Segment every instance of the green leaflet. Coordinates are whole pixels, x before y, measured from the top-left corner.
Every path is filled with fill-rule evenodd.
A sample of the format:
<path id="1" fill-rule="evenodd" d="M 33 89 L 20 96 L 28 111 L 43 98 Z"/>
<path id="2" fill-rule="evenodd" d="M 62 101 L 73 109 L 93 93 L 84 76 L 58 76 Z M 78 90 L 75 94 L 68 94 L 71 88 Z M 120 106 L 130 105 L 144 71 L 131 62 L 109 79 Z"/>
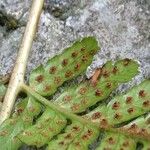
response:
<path id="1" fill-rule="evenodd" d="M 0 141 L 1 149 L 4 150 L 17 150 L 22 144 L 22 142 L 16 137 L 18 133 L 19 133 L 29 126 L 32 125 L 33 119 L 33 117 L 38 115 L 40 113 L 41 109 L 40 105 L 36 102 L 35 101 L 34 99 L 30 97 L 23 100 L 16 106 L 15 112 L 11 118 L 6 120 L 0 127 Z"/>
<path id="2" fill-rule="evenodd" d="M 95 149 L 98 150 L 136 150 L 136 141 L 134 141 L 134 139 L 127 137 L 123 135 L 117 133 L 105 132 L 105 134 L 101 141 L 99 146 Z"/>
<path id="3" fill-rule="evenodd" d="M 95 128 L 88 125 L 82 125 L 81 123 L 74 121 L 73 121 L 71 125 L 68 125 L 64 132 L 65 133 L 59 134 L 56 138 L 56 139 L 50 141 L 48 145 L 47 150 L 67 150 L 88 150 L 88 146 L 97 138 L 99 134 L 99 130 Z"/>
<path id="4" fill-rule="evenodd" d="M 117 61 L 113 66 L 113 63 L 109 61 L 109 62 L 105 63 L 107 64 L 103 67 L 102 71 L 102 75 L 98 82 L 96 87 L 94 87 L 87 81 L 78 85 L 70 87 L 59 96 L 54 102 L 55 103 L 60 105 L 66 109 L 75 113 L 83 112 L 84 111 L 89 107 L 93 105 L 99 101 L 101 101 L 107 98 L 113 90 L 117 88 L 120 83 L 123 83 L 131 80 L 138 72 L 138 66 L 137 62 L 127 59 L 123 59 L 125 60 L 121 60 Z"/>
<path id="5" fill-rule="evenodd" d="M 146 80 L 139 85 L 135 87 L 134 87 L 125 94 L 118 96 L 114 97 L 107 105 L 103 105 L 98 107 L 94 110 L 85 116 L 95 122 L 99 122 L 103 123 L 104 122 L 110 125 L 113 125 L 118 124 L 123 122 L 128 121 L 145 113 L 149 111 L 150 109 L 150 100 L 149 102 L 150 96 L 150 91 L 149 93 L 150 85 L 150 80 Z"/>
<path id="6" fill-rule="evenodd" d="M 107 105 L 103 105 L 96 108 L 95 110 L 84 116 L 85 117 L 95 122 L 99 122 L 103 125 L 113 125 L 127 121 L 132 119 L 143 114 L 144 114 L 150 110 L 150 103 L 149 101 L 150 95 L 149 91 L 150 87 L 150 80 L 146 80 L 139 85 L 135 87 L 134 87 L 130 90 L 126 94 L 114 97 Z M 101 142 L 101 143 L 96 150 L 102 150 L 105 148 L 110 148 L 113 150 L 120 150 L 121 148 L 129 150 L 135 150 L 137 142 L 139 142 L 143 144 L 144 145 L 143 149 L 146 150 L 150 146 L 149 142 L 140 140 L 136 140 L 136 141 L 128 137 L 116 133 L 106 132 L 104 137 Z M 148 120 L 149 116 L 146 117 L 146 118 L 142 116 L 127 125 L 122 127 L 122 128 L 138 134 L 142 134 L 142 135 L 146 133 L 150 134 L 149 124 Z"/>
<path id="7" fill-rule="evenodd" d="M 42 65 L 32 71 L 29 81 L 31 87 L 37 91 L 40 94 L 44 96 L 48 96 L 53 94 L 57 89 L 60 86 L 66 81 L 71 79 L 77 76 L 86 70 L 87 66 L 92 62 L 93 56 L 99 49 L 98 43 L 94 37 L 88 37 L 84 38 L 80 41 L 75 42 L 71 47 L 65 49 L 63 53 L 54 57 L 48 61 L 46 65 L 43 67 Z"/>
<path id="8" fill-rule="evenodd" d="M 40 118 L 36 121 L 35 125 L 31 126 L 25 130 L 17 136 L 22 142 L 27 144 L 28 145 L 36 145 L 38 147 L 44 146 L 43 145 L 48 143 L 48 142 L 51 138 L 59 133 L 66 125 L 66 118 L 59 113 L 56 112 L 48 108 L 46 108 L 46 109 Z"/>

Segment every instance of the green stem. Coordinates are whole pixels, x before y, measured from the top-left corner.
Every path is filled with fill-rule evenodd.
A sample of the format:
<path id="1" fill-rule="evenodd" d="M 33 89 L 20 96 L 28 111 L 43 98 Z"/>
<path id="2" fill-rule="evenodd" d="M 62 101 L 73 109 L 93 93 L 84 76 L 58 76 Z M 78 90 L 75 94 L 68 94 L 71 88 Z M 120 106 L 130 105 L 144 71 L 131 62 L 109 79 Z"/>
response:
<path id="1" fill-rule="evenodd" d="M 22 90 L 32 96 L 36 98 L 36 100 L 43 104 L 43 105 L 47 106 L 53 110 L 58 112 L 62 114 L 68 118 L 68 119 L 72 120 L 76 120 L 83 124 L 84 125 L 88 125 L 98 128 L 98 129 L 112 132 L 116 133 L 125 134 L 127 136 L 132 137 L 138 139 L 150 140 L 150 136 L 149 134 L 145 135 L 140 135 L 136 133 L 130 133 L 130 131 L 129 130 L 125 130 L 120 128 L 113 128 L 109 126 L 103 126 L 100 124 L 96 122 L 92 122 L 79 116 L 78 116 L 67 110 L 49 101 L 45 98 L 40 95 L 31 88 L 28 86 L 24 84 L 22 84 Z"/>

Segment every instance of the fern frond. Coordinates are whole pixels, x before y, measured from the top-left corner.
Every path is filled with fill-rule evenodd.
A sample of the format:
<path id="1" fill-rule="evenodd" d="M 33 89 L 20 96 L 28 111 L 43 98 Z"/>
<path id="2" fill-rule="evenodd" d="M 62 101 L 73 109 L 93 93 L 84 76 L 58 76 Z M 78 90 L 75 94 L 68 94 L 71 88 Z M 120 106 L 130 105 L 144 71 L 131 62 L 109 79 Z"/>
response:
<path id="1" fill-rule="evenodd" d="M 30 87 L 24 84 L 21 85 L 21 89 L 29 96 L 16 105 L 15 111 L 10 118 L 3 123 L 0 127 L 0 143 L 2 150 L 17 150 L 23 143 L 40 148 L 42 146 L 46 145 L 48 150 L 88 150 L 89 146 L 96 140 L 101 132 L 104 133 L 97 150 L 107 149 L 118 150 L 124 149 L 131 150 L 135 150 L 138 142 L 142 144 L 144 150 L 148 149 L 150 145 L 147 139 L 150 139 L 149 116 L 145 117 L 144 115 L 150 111 L 150 95 L 149 91 L 150 87 L 150 80 L 145 81 L 139 85 L 133 88 L 126 93 L 115 97 L 107 103 L 103 103 L 95 109 L 87 114 L 81 117 L 72 113 L 79 113 L 83 112 L 94 105 L 96 107 L 97 102 L 105 100 L 108 98 L 112 91 L 116 89 L 121 84 L 130 81 L 138 72 L 138 63 L 129 59 L 120 60 L 114 63 L 110 61 L 103 66 L 101 70 L 101 75 L 96 85 L 94 86 L 87 80 L 77 85 L 73 85 L 63 92 L 60 95 L 53 103 L 41 96 L 49 96 L 55 93 L 58 87 L 59 87 L 66 81 L 76 77 L 86 70 L 87 67 L 91 62 L 95 53 L 99 48 L 98 43 L 94 37 L 88 37 L 74 43 L 71 47 L 65 49 L 61 55 L 58 55 L 49 60 L 45 66 L 42 65 L 32 71 L 29 81 Z"/>

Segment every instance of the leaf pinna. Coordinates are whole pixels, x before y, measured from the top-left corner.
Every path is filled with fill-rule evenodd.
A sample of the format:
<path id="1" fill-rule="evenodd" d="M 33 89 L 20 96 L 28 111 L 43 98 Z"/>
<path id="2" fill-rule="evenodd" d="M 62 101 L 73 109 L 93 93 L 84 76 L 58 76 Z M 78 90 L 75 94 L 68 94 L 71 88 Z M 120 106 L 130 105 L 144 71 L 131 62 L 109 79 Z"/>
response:
<path id="1" fill-rule="evenodd" d="M 85 111 L 86 109 L 100 101 L 101 101 L 107 98 L 111 93 L 114 90 L 122 83 L 124 83 L 131 80 L 138 72 L 138 63 L 132 60 L 127 60 L 129 61 L 128 65 L 124 65 L 124 63 L 126 60 L 125 58 L 124 60 L 120 60 L 113 64 L 112 62 L 108 62 L 103 66 L 102 70 L 102 74 L 99 80 L 98 81 L 96 86 L 91 85 L 89 82 L 90 81 L 84 81 L 84 82 L 74 86 L 70 87 L 61 94 L 54 102 L 54 103 L 58 104 L 62 107 L 66 109 L 75 113 L 79 113 Z M 117 72 L 114 73 L 114 68 L 117 68 Z"/>
<path id="2" fill-rule="evenodd" d="M 108 125 L 114 125 L 119 124 L 123 122 L 128 121 L 136 117 L 146 113 L 149 112 L 150 108 L 150 100 L 149 102 L 150 96 L 149 90 L 150 88 L 150 80 L 146 80 L 139 85 L 131 89 L 125 94 L 118 96 L 114 97 L 107 105 L 105 104 L 102 105 L 98 107 L 94 110 L 90 112 L 87 116 L 89 118 L 93 121 L 96 122 L 100 122 L 104 119 L 107 121 Z M 97 115 L 98 114 L 100 115 Z"/>
<path id="3" fill-rule="evenodd" d="M 98 43 L 94 37 L 88 37 L 84 38 L 80 41 L 75 42 L 72 46 L 65 49 L 62 54 L 56 56 L 49 60 L 45 66 L 42 65 L 37 68 L 33 70 L 30 76 L 30 86 L 43 96 L 49 96 L 56 92 L 57 88 L 62 85 L 65 81 L 69 80 L 79 75 L 85 71 L 88 65 L 90 65 L 92 61 L 94 54 L 100 49 L 98 45 Z"/>

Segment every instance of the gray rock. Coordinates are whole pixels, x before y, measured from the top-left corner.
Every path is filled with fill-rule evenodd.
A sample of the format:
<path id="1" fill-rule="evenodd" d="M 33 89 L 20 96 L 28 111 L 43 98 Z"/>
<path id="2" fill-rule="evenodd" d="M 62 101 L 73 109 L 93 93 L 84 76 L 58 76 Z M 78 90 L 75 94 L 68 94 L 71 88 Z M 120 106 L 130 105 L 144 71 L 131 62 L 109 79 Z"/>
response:
<path id="1" fill-rule="evenodd" d="M 86 36 L 95 36 L 98 40 L 101 45 L 101 49 L 95 57 L 92 63 L 88 68 L 86 73 L 88 78 L 90 78 L 97 67 L 102 67 L 105 62 L 109 60 L 114 60 L 124 58 L 130 58 L 134 59 L 138 61 L 140 65 L 140 74 L 136 77 L 128 84 L 123 85 L 118 89 L 122 91 L 140 82 L 146 78 L 150 78 L 150 28 L 149 30 L 150 22 L 150 4 L 149 0 L 134 1 L 130 0 L 95 0 L 91 1 L 83 0 L 61 0 L 63 1 L 57 0 L 47 0 L 45 3 L 44 11 L 41 16 L 37 36 L 33 44 L 32 51 L 29 60 L 27 68 L 27 76 L 34 67 L 42 63 L 44 63 L 50 58 L 57 54 L 61 53 L 63 49 L 77 39 Z M 24 27 L 20 27 L 12 32 L 5 31 L 5 27 L 0 27 L 0 53 L 0 64 L 1 68 L 0 70 L 0 74 L 5 74 L 11 71 L 13 64 L 15 60 L 19 45 L 24 29 Z M 11 15 L 21 22 L 26 22 L 29 12 L 28 12 L 31 1 L 29 0 L 24 1 L 22 0 L 2 0 L 0 3 L 0 10 L 5 12 Z"/>
<path id="2" fill-rule="evenodd" d="M 12 15 L 14 17 L 18 20 L 24 15 L 27 10 L 28 12 L 29 7 L 31 3 L 31 0 L 12 0 L 14 1 L 10 0 L 1 0 L 0 3 L 0 10 L 7 13 L 8 15 Z"/>

